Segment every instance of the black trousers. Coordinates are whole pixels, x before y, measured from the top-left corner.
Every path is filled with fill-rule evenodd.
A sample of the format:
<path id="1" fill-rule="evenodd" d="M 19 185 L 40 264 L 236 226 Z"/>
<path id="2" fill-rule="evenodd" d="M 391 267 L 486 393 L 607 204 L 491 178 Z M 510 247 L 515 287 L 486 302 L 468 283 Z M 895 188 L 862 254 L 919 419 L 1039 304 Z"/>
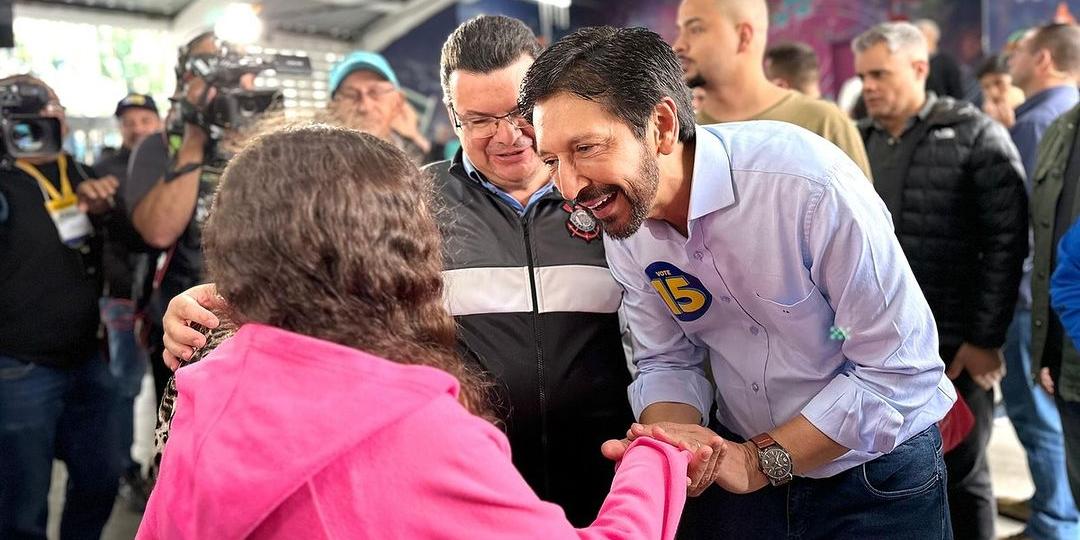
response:
<path id="1" fill-rule="evenodd" d="M 962 443 L 944 455 L 948 476 L 948 499 L 955 540 L 994 540 L 996 510 L 986 452 L 993 425 L 993 390 L 982 390 L 968 375 L 966 371 L 953 381 L 958 392 L 968 404 L 975 418 L 973 429 Z M 948 366 L 956 355 L 957 347 L 942 347 L 941 356 Z"/>
<path id="2" fill-rule="evenodd" d="M 150 365 L 151 365 L 157 399 L 156 403 L 160 405 L 161 400 L 168 382 L 174 373 L 164 364 L 163 355 L 165 348 L 163 342 L 163 327 L 159 324 L 153 324 L 150 329 L 149 336 L 149 348 L 148 352 Z"/>

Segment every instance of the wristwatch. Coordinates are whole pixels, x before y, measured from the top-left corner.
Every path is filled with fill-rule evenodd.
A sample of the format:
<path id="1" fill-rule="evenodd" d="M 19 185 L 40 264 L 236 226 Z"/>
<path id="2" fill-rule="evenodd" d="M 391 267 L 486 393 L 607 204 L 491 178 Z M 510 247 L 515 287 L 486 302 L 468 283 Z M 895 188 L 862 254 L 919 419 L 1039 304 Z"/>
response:
<path id="1" fill-rule="evenodd" d="M 759 465 L 761 470 L 767 477 L 771 485 L 778 486 L 785 484 L 793 478 L 793 466 L 790 453 L 780 445 L 767 433 L 762 433 L 750 439 L 758 448 Z"/>

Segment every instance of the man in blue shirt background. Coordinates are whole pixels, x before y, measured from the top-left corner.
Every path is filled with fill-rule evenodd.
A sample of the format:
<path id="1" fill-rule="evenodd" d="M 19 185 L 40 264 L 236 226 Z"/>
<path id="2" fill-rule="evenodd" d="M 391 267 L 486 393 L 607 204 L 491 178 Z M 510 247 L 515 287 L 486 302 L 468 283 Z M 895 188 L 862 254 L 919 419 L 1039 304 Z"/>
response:
<path id="1" fill-rule="evenodd" d="M 1027 521 L 1023 534 L 1030 539 L 1077 539 L 1078 512 L 1068 486 L 1061 421 L 1052 397 L 1038 388 L 1032 376 L 1031 355 L 1031 282 L 1032 262 L 1030 254 L 1025 263 L 1016 313 L 1009 329 L 1005 346 L 1006 374 L 1000 385 L 1007 413 L 1027 454 L 1027 462 L 1036 490 L 1029 501 L 998 500 L 998 513 Z M 1063 24 L 1052 24 L 1029 31 L 1009 58 L 1009 70 L 1014 84 L 1023 90 L 1027 100 L 1016 109 L 1014 125 L 1009 129 L 1024 166 L 1029 194 L 1035 173 L 1038 145 L 1048 126 L 1080 101 L 1075 79 L 1080 72 L 1080 27 Z"/>

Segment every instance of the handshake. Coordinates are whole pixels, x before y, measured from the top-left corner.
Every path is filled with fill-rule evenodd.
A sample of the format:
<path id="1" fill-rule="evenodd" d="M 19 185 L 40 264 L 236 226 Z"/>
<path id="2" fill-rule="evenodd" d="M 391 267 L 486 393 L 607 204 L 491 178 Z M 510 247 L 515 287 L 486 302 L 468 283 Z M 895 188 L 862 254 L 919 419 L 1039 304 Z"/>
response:
<path id="1" fill-rule="evenodd" d="M 688 495 L 697 497 L 713 483 L 730 492 L 739 494 L 753 492 L 769 484 L 768 479 L 760 469 L 757 448 L 751 443 L 738 443 L 724 439 L 708 428 L 695 424 L 686 424 L 670 422 L 659 422 L 654 424 L 633 423 L 624 439 L 606 441 L 601 448 L 602 455 L 614 461 L 620 460 L 633 440 L 640 437 L 650 437 L 690 452 L 692 456 L 688 471 Z"/>

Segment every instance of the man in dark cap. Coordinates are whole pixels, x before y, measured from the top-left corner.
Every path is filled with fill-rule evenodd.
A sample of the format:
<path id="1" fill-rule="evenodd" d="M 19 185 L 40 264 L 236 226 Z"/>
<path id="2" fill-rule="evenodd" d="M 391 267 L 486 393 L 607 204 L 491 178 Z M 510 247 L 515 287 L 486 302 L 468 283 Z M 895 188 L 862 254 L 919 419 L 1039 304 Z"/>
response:
<path id="1" fill-rule="evenodd" d="M 117 206 L 106 216 L 103 261 L 105 283 L 101 305 L 101 318 L 107 329 L 110 355 L 109 370 L 117 384 L 117 448 L 120 453 L 119 459 L 124 471 L 121 479 L 120 496 L 135 510 L 141 510 L 145 505 L 148 492 L 139 464 L 130 456 L 133 439 L 133 404 L 141 388 L 141 382 L 146 370 L 146 356 L 136 343 L 133 324 L 134 306 L 132 299 L 132 284 L 138 268 L 145 266 L 149 249 L 132 226 L 122 199 L 116 198 Z M 133 148 L 145 137 L 162 129 L 162 121 L 153 98 L 148 95 L 130 93 L 117 104 L 116 113 L 123 144 L 117 152 L 98 161 L 93 167 L 102 174 L 114 176 L 119 182 L 122 190 L 127 180 L 127 171 Z"/>

